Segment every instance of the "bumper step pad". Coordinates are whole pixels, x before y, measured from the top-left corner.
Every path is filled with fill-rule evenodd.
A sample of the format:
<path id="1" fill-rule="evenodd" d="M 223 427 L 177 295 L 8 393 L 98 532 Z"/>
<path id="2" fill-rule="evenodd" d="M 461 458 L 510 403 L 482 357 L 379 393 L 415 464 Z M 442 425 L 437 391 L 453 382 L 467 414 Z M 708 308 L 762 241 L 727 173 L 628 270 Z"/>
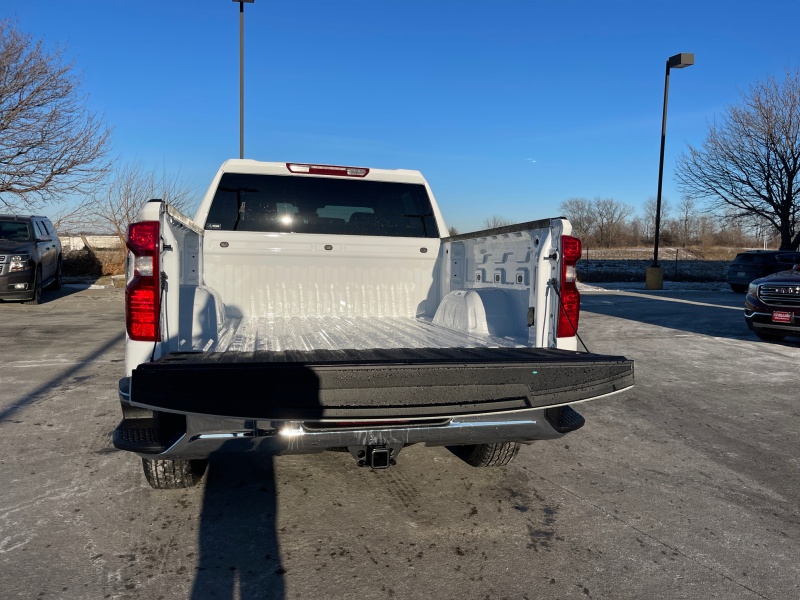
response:
<path id="1" fill-rule="evenodd" d="M 143 419 L 124 419 L 117 427 L 113 433 L 112 441 L 115 447 L 121 450 L 148 453 L 160 453 L 166 451 L 166 446 L 161 443 L 158 438 L 158 430 L 155 420 L 151 418 Z"/>
<path id="2" fill-rule="evenodd" d="M 627 358 L 552 349 L 511 348 L 432 348 L 416 349 L 267 352 L 177 353 L 138 366 L 132 373 L 130 403 L 156 411 L 254 419 L 292 420 L 410 418 L 428 418 L 553 407 L 593 398 L 632 387 L 634 379 L 633 362 Z"/>
<path id="3" fill-rule="evenodd" d="M 585 418 L 570 406 L 564 406 L 546 410 L 546 417 L 556 431 L 563 434 L 574 431 L 582 427 L 585 423 Z"/>

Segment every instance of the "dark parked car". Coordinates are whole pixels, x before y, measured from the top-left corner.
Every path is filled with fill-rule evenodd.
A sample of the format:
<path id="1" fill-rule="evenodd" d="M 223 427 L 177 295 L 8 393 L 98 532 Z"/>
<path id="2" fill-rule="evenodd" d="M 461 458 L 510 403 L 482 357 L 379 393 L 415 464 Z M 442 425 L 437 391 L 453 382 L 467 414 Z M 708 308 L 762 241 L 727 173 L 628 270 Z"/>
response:
<path id="1" fill-rule="evenodd" d="M 42 288 L 60 289 L 61 285 L 62 249 L 60 241 L 50 220 L 41 216 L 28 216 L 0 215 L 0 300 L 22 301 L 29 304 L 40 304 Z"/>
<path id="2" fill-rule="evenodd" d="M 744 312 L 747 325 L 759 338 L 769 341 L 779 341 L 788 335 L 796 336 L 800 335 L 800 269 L 793 269 L 788 271 L 772 274 L 754 281 L 749 284 L 746 295 Z"/>
<path id="3" fill-rule="evenodd" d="M 729 265 L 726 277 L 726 281 L 734 292 L 743 293 L 747 290 L 750 282 L 758 278 L 774 273 L 792 269 L 795 265 L 800 264 L 800 252 L 764 250 L 755 250 L 738 253 L 733 262 Z"/>

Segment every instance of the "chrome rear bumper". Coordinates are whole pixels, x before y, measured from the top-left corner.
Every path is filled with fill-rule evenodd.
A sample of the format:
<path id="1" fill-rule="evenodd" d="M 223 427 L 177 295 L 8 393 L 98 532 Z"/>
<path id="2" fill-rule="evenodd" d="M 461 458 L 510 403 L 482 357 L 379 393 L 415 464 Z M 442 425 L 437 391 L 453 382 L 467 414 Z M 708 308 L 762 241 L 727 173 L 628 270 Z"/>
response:
<path id="1" fill-rule="evenodd" d="M 311 429 L 301 422 L 289 421 L 265 423 L 212 418 L 187 415 L 187 432 L 158 457 L 161 458 L 204 458 L 215 452 L 247 452 L 264 451 L 274 454 L 297 454 L 316 453 L 331 449 L 358 446 L 403 446 L 420 443 L 433 446 L 492 443 L 510 441 L 529 442 L 535 440 L 554 439 L 564 435 L 555 430 L 546 419 L 543 410 L 529 410 L 516 413 L 473 416 L 452 419 L 441 425 L 416 425 L 408 427 L 364 426 L 330 429 Z M 140 455 L 153 458 L 152 453 Z"/>
<path id="2" fill-rule="evenodd" d="M 583 424 L 583 419 L 573 411 L 581 423 L 552 423 L 554 415 L 561 414 L 551 412 L 548 420 L 547 409 L 527 409 L 505 412 L 411 421 L 400 426 L 390 426 L 383 422 L 359 421 L 351 426 L 338 422 L 327 428 L 324 422 L 307 423 L 300 421 L 264 421 L 191 414 L 185 415 L 185 429 L 164 445 L 137 446 L 138 440 L 158 438 L 158 433 L 152 430 L 153 419 L 125 418 L 115 432 L 114 443 L 118 448 L 134 452 L 144 458 L 177 459 L 202 459 L 216 453 L 239 452 L 266 452 L 272 454 L 304 454 L 321 452 L 326 450 L 359 447 L 390 447 L 398 449 L 405 446 L 420 443 L 430 446 L 449 446 L 506 442 L 528 443 L 537 440 L 557 439 Z M 128 402 L 127 385 L 120 381 L 120 399 L 125 407 Z M 134 429 L 137 422 L 143 424 L 140 430 Z M 127 428 L 129 436 L 119 434 Z"/>

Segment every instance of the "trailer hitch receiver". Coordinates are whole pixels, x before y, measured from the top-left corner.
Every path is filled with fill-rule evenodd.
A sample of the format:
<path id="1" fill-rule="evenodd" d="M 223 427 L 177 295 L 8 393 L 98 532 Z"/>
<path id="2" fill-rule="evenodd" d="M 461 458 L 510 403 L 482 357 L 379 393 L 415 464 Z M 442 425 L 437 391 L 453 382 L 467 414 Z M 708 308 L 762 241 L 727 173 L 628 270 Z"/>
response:
<path id="1" fill-rule="evenodd" d="M 396 464 L 396 457 L 402 446 L 387 446 L 351 446 L 347 448 L 357 461 L 358 466 L 365 467 L 369 467 L 373 469 L 385 469 Z"/>

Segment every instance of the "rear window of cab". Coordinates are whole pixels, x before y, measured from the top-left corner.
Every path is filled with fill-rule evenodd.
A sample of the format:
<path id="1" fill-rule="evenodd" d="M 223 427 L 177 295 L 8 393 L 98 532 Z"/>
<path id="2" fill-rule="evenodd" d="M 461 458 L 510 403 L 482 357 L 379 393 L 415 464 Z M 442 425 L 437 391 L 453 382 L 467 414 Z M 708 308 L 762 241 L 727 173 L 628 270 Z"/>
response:
<path id="1" fill-rule="evenodd" d="M 421 184 L 315 177 L 227 173 L 222 176 L 214 197 L 204 226 L 206 230 L 362 235 L 402 237 L 439 238 L 439 233 L 426 187 Z"/>

